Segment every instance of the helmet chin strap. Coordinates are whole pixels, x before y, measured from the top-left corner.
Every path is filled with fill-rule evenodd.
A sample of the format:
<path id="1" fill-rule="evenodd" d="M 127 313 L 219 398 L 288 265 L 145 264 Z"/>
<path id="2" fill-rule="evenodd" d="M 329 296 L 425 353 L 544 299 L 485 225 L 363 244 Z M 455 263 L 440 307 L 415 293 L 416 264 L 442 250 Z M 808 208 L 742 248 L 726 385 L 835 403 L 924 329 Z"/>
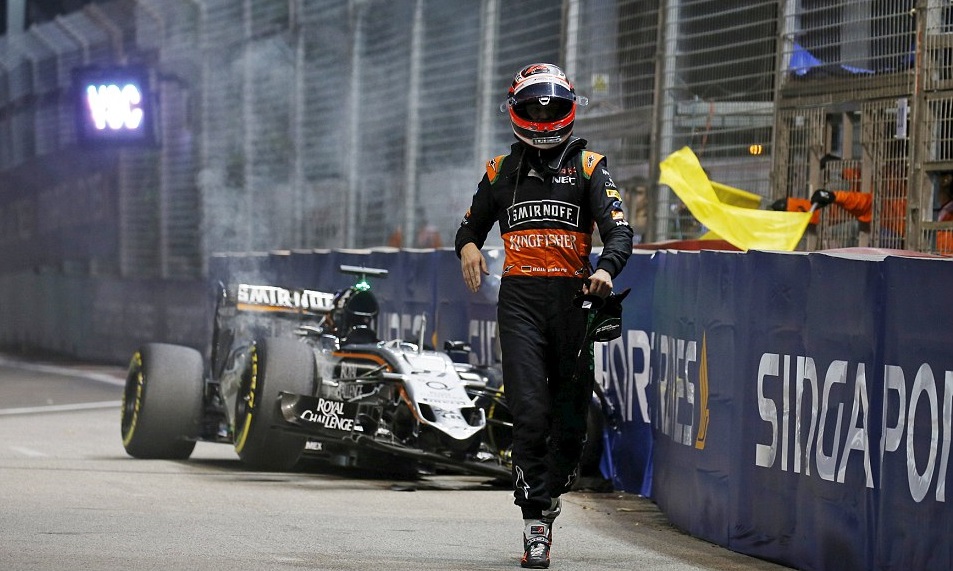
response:
<path id="1" fill-rule="evenodd" d="M 559 146 L 547 149 L 539 149 L 531 146 L 523 142 L 528 152 L 527 157 L 534 169 L 543 174 L 551 176 L 558 174 L 568 156 L 570 156 L 573 152 L 586 146 L 587 140 L 572 135 L 566 142 Z"/>

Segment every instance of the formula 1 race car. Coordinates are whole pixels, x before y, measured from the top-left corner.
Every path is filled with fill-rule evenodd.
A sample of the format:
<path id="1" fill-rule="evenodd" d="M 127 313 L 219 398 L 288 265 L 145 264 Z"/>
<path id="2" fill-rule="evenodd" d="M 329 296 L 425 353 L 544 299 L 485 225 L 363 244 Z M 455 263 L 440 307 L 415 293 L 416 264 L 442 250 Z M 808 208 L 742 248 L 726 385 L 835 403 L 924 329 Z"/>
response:
<path id="1" fill-rule="evenodd" d="M 206 365 L 200 352 L 190 347 L 156 343 L 145 344 L 133 355 L 126 379 L 121 418 L 122 441 L 127 453 L 136 458 L 187 459 L 198 441 L 232 444 L 243 464 L 252 470 L 279 471 L 291 470 L 302 457 L 318 458 L 337 466 L 354 467 L 401 476 L 414 476 L 444 469 L 508 480 L 511 424 L 498 369 L 466 363 L 468 348 L 463 342 L 447 342 L 441 352 L 425 347 L 422 325 L 418 340 L 379 340 L 373 328 L 380 308 L 367 279 L 387 276 L 387 270 L 341 265 L 340 271 L 359 276 L 355 285 L 335 293 L 252 284 L 219 285 L 209 359 Z M 586 454 L 588 464 L 598 463 L 601 441 L 601 414 L 592 415 L 590 442 L 596 443 Z"/>

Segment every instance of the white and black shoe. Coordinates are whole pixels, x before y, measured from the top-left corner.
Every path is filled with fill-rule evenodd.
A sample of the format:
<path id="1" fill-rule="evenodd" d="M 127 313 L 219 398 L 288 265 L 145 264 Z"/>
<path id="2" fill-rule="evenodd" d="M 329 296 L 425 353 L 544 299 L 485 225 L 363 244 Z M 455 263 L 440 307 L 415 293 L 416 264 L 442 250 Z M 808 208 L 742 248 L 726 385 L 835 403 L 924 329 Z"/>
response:
<path id="1" fill-rule="evenodd" d="M 538 569 L 547 569 L 550 564 L 550 550 L 552 542 L 552 535 L 550 525 L 540 520 L 534 520 L 527 523 L 524 529 L 523 539 L 524 541 L 524 553 L 520 563 L 523 568 Z"/>

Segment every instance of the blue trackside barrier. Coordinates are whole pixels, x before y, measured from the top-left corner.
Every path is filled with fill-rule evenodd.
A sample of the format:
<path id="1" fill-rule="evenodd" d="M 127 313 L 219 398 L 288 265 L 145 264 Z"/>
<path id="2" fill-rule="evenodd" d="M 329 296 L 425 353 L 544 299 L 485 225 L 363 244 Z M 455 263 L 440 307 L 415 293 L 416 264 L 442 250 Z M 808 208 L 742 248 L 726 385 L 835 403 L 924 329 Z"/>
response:
<path id="1" fill-rule="evenodd" d="M 595 368 L 612 412 L 602 467 L 617 489 L 652 497 L 672 523 L 692 534 L 734 550 L 801 569 L 822 570 L 953 569 L 953 516 L 949 475 L 953 421 L 953 306 L 948 300 L 953 274 L 951 260 L 876 254 L 693 251 L 637 251 L 615 283 L 615 289 L 633 288 L 625 303 L 623 337 L 595 348 Z M 0 345 L 47 348 L 94 360 L 125 361 L 142 341 L 165 341 L 201 347 L 208 342 L 214 285 L 217 281 L 257 283 L 333 291 L 347 287 L 355 278 L 337 271 L 342 264 L 389 269 L 388 278 L 369 278 L 382 307 L 377 329 L 383 338 L 415 339 L 424 325 L 426 342 L 468 341 L 476 365 L 497 361 L 496 296 L 502 263 L 499 250 L 487 250 L 492 273 L 476 295 L 465 290 L 453 250 L 290 251 L 211 256 L 208 283 L 123 279 L 27 272 L 0 275 Z"/>
<path id="2" fill-rule="evenodd" d="M 654 331 L 650 402 L 655 441 L 652 496 L 672 522 L 694 535 L 736 550 L 801 569 L 953 569 L 953 512 L 947 498 L 953 389 L 953 308 L 942 299 L 953 280 L 953 267 L 948 260 L 895 257 L 749 253 L 661 253 L 653 303 Z"/>

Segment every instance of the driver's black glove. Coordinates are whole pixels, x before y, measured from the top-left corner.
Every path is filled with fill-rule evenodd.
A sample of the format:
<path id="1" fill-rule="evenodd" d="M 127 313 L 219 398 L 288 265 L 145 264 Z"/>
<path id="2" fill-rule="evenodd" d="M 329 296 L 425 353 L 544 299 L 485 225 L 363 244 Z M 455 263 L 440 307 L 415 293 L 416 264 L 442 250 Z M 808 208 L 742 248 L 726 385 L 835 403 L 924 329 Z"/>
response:
<path id="1" fill-rule="evenodd" d="M 775 201 L 770 205 L 770 209 L 774 211 L 787 211 L 787 198 L 780 198 Z"/>
<path id="2" fill-rule="evenodd" d="M 819 207 L 824 207 L 835 202 L 835 193 L 824 189 L 819 189 L 812 194 L 810 203 L 815 204 Z"/>

